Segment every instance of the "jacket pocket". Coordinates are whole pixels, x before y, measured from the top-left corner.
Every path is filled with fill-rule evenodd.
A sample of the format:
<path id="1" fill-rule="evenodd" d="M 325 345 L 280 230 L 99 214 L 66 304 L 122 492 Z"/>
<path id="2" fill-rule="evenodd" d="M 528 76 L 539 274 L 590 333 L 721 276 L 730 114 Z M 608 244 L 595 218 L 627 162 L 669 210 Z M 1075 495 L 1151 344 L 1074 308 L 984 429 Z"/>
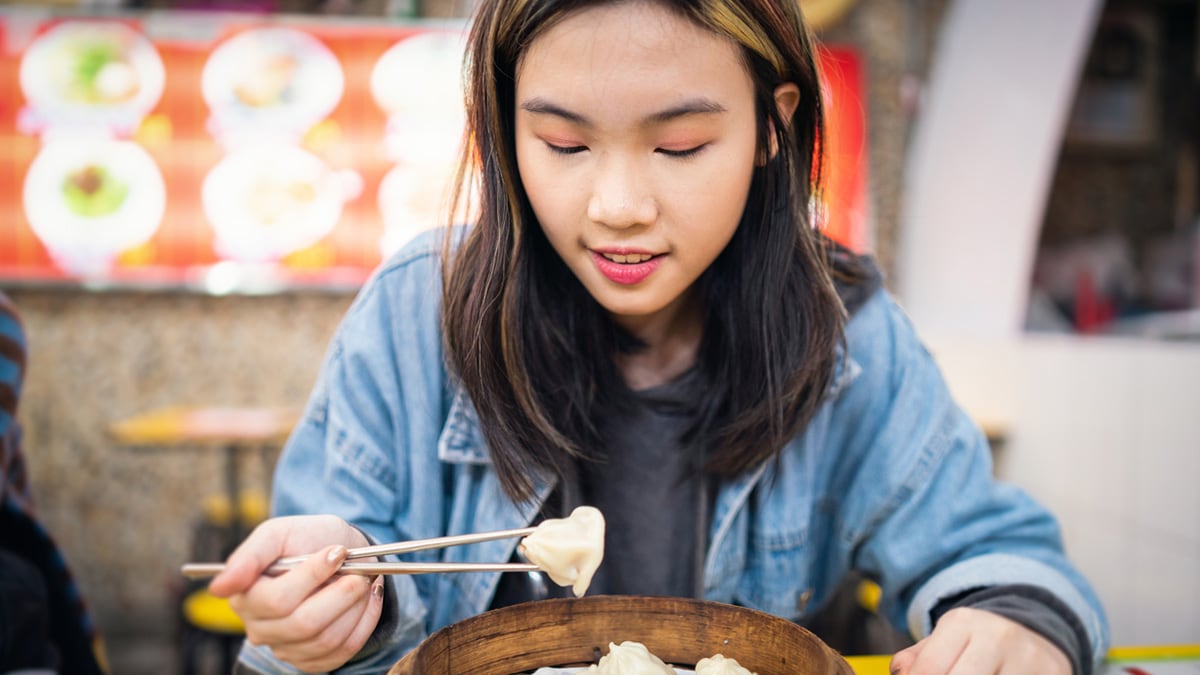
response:
<path id="1" fill-rule="evenodd" d="M 780 457 L 779 461 L 758 485 L 747 504 L 749 530 L 745 539 L 745 568 L 740 576 L 737 596 L 740 603 L 784 618 L 795 619 L 804 614 L 812 594 L 810 567 L 811 551 L 810 540 L 811 518 L 813 510 L 812 489 L 812 454 L 792 447 Z"/>
<path id="2" fill-rule="evenodd" d="M 807 529 L 802 530 L 780 531 L 752 535 L 748 543 L 746 565 L 740 580 L 736 603 L 788 619 L 795 620 L 805 614 L 814 591 L 809 584 L 810 577 Z"/>

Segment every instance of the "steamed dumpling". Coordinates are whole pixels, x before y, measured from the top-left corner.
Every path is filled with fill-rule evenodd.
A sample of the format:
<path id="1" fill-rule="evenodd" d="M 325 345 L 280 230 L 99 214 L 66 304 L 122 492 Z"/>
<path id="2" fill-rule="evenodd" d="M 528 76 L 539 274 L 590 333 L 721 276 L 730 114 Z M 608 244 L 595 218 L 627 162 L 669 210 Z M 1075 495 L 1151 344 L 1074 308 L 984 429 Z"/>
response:
<path id="1" fill-rule="evenodd" d="M 605 522 L 602 514 L 598 509 L 588 506 L 579 506 L 565 519 L 546 519 L 530 534 L 520 541 L 519 550 L 525 558 L 546 572 L 554 582 L 562 586 L 571 586 L 577 598 L 585 593 L 603 557 Z"/>
<path id="2" fill-rule="evenodd" d="M 696 664 L 695 671 L 695 675 L 757 675 L 743 667 L 734 659 L 727 658 L 720 654 L 717 654 L 709 658 L 702 659 Z"/>
<path id="3" fill-rule="evenodd" d="M 626 641 L 618 645 L 613 643 L 609 643 L 609 652 L 601 658 L 598 664 L 590 666 L 587 672 L 597 675 L 676 675 L 676 671 L 650 652 L 642 643 Z"/>

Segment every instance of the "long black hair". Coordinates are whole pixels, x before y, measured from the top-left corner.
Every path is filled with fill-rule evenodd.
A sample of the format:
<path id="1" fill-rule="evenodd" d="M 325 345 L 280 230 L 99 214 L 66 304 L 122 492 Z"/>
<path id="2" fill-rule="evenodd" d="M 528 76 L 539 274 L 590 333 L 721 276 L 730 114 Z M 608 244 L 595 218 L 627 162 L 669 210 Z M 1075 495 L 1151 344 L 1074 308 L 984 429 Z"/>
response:
<path id="1" fill-rule="evenodd" d="M 619 328 L 555 253 L 538 224 L 518 175 L 514 136 L 516 70 L 525 49 L 545 29 L 572 11 L 612 0 L 481 0 L 470 36 L 466 82 L 469 141 L 459 179 L 460 190 L 470 174 L 478 173 L 479 219 L 458 248 L 447 248 L 443 308 L 448 364 L 475 404 L 494 465 L 506 492 L 517 502 L 530 499 L 536 477 L 570 476 L 578 458 L 594 456 L 603 445 L 595 421 L 621 406 L 625 386 L 613 357 L 638 348 L 637 340 Z M 754 85 L 759 149 L 765 161 L 754 170 L 745 211 L 730 243 L 697 281 L 704 325 L 696 366 L 705 384 L 693 423 L 683 441 L 702 445 L 707 472 L 730 477 L 769 460 L 812 419 L 830 383 L 846 317 L 830 277 L 826 240 L 813 225 L 811 205 L 819 198 L 823 110 L 814 43 L 794 0 L 654 0 L 739 45 Z M 773 97 L 776 87 L 789 81 L 799 87 L 800 103 L 791 119 L 783 119 Z"/>

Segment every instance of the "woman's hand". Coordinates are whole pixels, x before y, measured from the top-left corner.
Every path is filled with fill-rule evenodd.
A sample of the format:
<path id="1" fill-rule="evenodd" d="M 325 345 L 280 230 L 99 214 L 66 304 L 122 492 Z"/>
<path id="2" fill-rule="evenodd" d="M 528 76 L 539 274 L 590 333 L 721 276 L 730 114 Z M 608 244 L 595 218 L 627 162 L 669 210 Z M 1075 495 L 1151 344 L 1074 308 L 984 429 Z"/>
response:
<path id="1" fill-rule="evenodd" d="M 1047 639 L 1017 623 L 991 612 L 968 608 L 956 608 L 943 615 L 930 635 L 916 644 L 897 653 L 892 659 L 890 668 L 892 675 L 1021 675 L 1032 673 L 1043 675 L 1071 675 L 1071 667 L 1065 654 Z"/>
<path id="2" fill-rule="evenodd" d="M 335 576 L 335 572 L 345 557 L 347 548 L 368 545 L 368 541 L 358 530 L 335 516 L 297 516 L 272 519 L 258 526 L 227 560 L 225 569 L 209 585 L 213 595 L 229 598 L 232 609 L 242 618 L 249 644 L 269 646 L 276 657 L 306 672 L 324 672 L 341 666 L 363 647 L 378 622 L 382 606 L 383 579 L 352 575 Z M 314 552 L 315 556 L 280 576 L 262 576 L 263 571 L 280 557 Z"/>

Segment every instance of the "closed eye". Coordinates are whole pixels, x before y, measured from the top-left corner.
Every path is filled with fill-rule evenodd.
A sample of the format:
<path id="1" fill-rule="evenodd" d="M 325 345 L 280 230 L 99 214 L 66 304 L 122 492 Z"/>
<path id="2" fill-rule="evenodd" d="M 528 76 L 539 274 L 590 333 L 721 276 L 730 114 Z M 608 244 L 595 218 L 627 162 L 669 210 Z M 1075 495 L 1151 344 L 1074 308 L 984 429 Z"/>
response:
<path id="1" fill-rule="evenodd" d="M 684 159 L 690 158 L 695 156 L 708 146 L 706 144 L 702 144 L 692 148 L 680 150 L 667 149 L 663 148 L 657 148 L 656 152 L 673 158 Z"/>
<path id="2" fill-rule="evenodd" d="M 569 155 L 577 154 L 588 150 L 587 146 L 561 146 L 546 142 L 546 144 L 549 149 L 556 154 Z"/>

